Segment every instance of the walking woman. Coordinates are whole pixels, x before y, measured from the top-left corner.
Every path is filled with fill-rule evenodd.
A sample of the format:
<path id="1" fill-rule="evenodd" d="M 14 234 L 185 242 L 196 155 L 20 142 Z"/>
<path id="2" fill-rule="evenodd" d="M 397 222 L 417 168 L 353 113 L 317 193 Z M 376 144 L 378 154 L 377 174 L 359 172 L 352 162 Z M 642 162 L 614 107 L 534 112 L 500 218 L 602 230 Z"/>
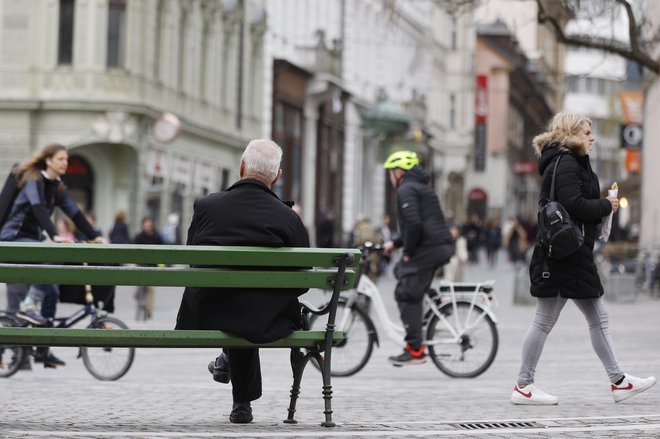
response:
<path id="1" fill-rule="evenodd" d="M 95 242 L 104 243 L 105 239 L 96 232 L 79 209 L 61 180 L 61 176 L 65 174 L 68 166 L 68 154 L 65 146 L 58 144 L 51 144 L 44 147 L 14 170 L 19 177 L 18 184 L 19 189 L 8 216 L 0 231 L 0 241 L 29 242 L 39 242 L 43 240 L 43 230 L 56 242 L 71 242 L 71 240 L 58 234 L 56 227 L 50 219 L 56 205 L 74 222 L 80 232 Z M 16 315 L 35 325 L 45 325 L 49 316 L 54 318 L 59 294 L 58 285 L 32 284 Z M 47 348 L 39 350 L 35 361 L 43 361 L 47 367 L 51 359 L 52 366 L 64 364 L 51 354 L 47 356 Z M 37 308 L 38 302 L 43 302 L 40 313 Z M 8 285 L 8 292 L 14 290 L 14 285 Z"/>
<path id="2" fill-rule="evenodd" d="M 554 164 L 561 154 L 562 158 L 556 170 L 555 198 L 561 203 L 576 222 L 583 224 L 585 238 L 582 247 L 576 252 L 560 260 L 549 257 L 539 245 L 535 247 L 530 265 L 531 293 L 537 300 L 536 315 L 522 345 L 522 364 L 511 398 L 512 404 L 558 404 L 558 397 L 546 393 L 534 384 L 534 374 L 546 340 L 568 299 L 572 299 L 588 321 L 592 346 L 603 365 L 611 383 L 610 387 L 614 402 L 621 402 L 650 388 L 656 381 L 655 377 L 638 378 L 624 372 L 616 359 L 609 329 L 608 314 L 602 297 L 604 292 L 594 261 L 593 248 L 602 218 L 618 210 L 619 204 L 617 197 L 601 198 L 598 178 L 591 168 L 589 158 L 594 139 L 589 118 L 573 113 L 558 113 L 551 121 L 549 131 L 534 138 L 533 145 L 539 158 L 538 169 L 543 178 L 540 197 L 548 199 Z"/>

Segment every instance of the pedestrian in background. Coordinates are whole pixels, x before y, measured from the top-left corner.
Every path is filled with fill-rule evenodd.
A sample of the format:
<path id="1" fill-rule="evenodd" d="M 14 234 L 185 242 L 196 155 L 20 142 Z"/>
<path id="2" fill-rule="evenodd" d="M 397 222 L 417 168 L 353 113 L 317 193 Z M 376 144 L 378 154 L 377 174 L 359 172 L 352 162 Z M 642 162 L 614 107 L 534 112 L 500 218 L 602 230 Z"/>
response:
<path id="1" fill-rule="evenodd" d="M 126 213 L 123 211 L 118 211 L 115 217 L 115 221 L 110 231 L 109 235 L 109 239 L 111 243 L 118 244 L 127 244 L 131 242 L 128 227 L 125 221 L 126 219 Z"/>
<path id="2" fill-rule="evenodd" d="M 248 144 L 241 157 L 239 171 L 240 180 L 224 191 L 208 195 L 195 201 L 192 221 L 188 231 L 187 245 L 252 245 L 274 247 L 309 247 L 309 238 L 300 217 L 272 191 L 282 172 L 280 165 L 282 150 L 274 141 L 258 138 Z M 301 308 L 297 298 L 308 289 L 268 288 L 255 289 L 207 288 L 187 287 L 184 293 L 177 317 L 176 329 L 208 329 L 229 331 L 256 343 L 274 341 L 302 328 Z M 235 349 L 227 348 L 207 366 L 215 381 L 223 383 L 232 382 L 233 407 L 229 419 L 231 423 L 250 423 L 253 419 L 251 402 L 261 397 L 262 387 L 259 348 Z M 211 410 L 217 410 L 212 403 Z"/>
<path id="3" fill-rule="evenodd" d="M 545 392 L 535 385 L 535 370 L 548 335 L 556 323 L 562 310 L 568 299 L 572 299 L 587 319 L 592 345 L 609 378 L 611 394 L 615 402 L 620 402 L 648 389 L 656 383 L 655 377 L 638 378 L 623 371 L 616 358 L 609 328 L 609 320 L 603 297 L 604 292 L 594 260 L 593 247 L 599 231 L 602 219 L 619 208 L 619 200 L 613 196 L 601 198 L 598 178 L 591 168 L 589 156 L 592 150 L 594 141 L 590 119 L 574 113 L 558 113 L 551 121 L 549 131 L 534 138 L 533 145 L 538 158 L 538 169 L 543 178 L 541 189 L 541 199 L 548 199 L 555 162 L 562 157 L 556 169 L 555 194 L 556 200 L 564 206 L 573 220 L 584 226 L 584 243 L 578 251 L 561 259 L 554 259 L 548 256 L 542 246 L 536 244 L 530 264 L 531 294 L 538 299 L 534 320 L 523 342 L 521 367 L 511 397 L 511 402 L 515 404 L 558 404 L 558 397 Z M 589 374 L 587 370 L 573 367 L 573 372 Z M 576 392 L 580 389 L 564 389 L 568 392 Z"/>
<path id="4" fill-rule="evenodd" d="M 492 218 L 487 223 L 485 234 L 485 245 L 489 267 L 494 268 L 497 263 L 497 256 L 502 245 L 502 231 L 499 218 Z"/>
<path id="5" fill-rule="evenodd" d="M 161 234 L 163 244 L 174 245 L 181 245 L 181 237 L 179 221 L 179 215 L 173 212 L 168 215 L 166 223 L 163 227 Z"/>
<path id="6" fill-rule="evenodd" d="M 147 245 L 161 245 L 163 242 L 160 235 L 154 226 L 154 223 L 151 217 L 144 217 L 142 220 L 142 228 L 140 233 L 136 235 L 133 241 L 134 244 Z M 137 289 L 136 298 L 140 307 L 144 302 L 144 319 L 147 320 L 151 319 L 154 307 L 155 298 L 155 294 L 153 286 L 143 286 Z"/>
<path id="7" fill-rule="evenodd" d="M 450 282 L 464 282 L 464 267 L 468 260 L 467 240 L 461 235 L 460 230 L 456 225 L 450 226 L 450 231 L 455 243 L 455 252 L 448 263 L 443 267 L 443 277 Z"/>
<path id="8" fill-rule="evenodd" d="M 479 262 L 479 251 L 482 241 L 482 229 L 480 217 L 477 213 L 471 213 L 467 221 L 463 226 L 462 231 L 462 235 L 465 237 L 467 244 L 469 256 L 469 263 L 476 264 Z"/>
<path id="9" fill-rule="evenodd" d="M 525 255 L 528 243 L 527 233 L 517 216 L 510 219 L 510 225 L 504 239 L 504 244 L 508 254 L 509 261 L 516 265 L 520 264 L 525 262 Z"/>

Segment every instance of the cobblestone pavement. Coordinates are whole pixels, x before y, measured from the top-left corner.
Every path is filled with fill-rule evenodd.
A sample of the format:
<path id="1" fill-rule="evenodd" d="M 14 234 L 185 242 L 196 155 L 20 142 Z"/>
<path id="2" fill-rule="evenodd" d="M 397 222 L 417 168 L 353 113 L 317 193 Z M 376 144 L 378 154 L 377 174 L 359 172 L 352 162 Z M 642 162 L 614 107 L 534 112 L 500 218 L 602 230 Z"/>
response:
<path id="1" fill-rule="evenodd" d="M 333 410 L 337 427 L 329 430 L 318 425 L 323 421 L 320 374 L 312 369 L 306 371 L 295 425 L 285 424 L 291 378 L 287 350 L 262 350 L 264 396 L 253 404 L 255 421 L 248 425 L 233 425 L 227 420 L 231 405 L 230 387 L 213 382 L 205 367 L 218 352 L 206 349 L 139 349 L 129 374 L 115 382 L 96 381 L 85 369 L 74 348 L 53 349 L 68 365 L 54 370 L 35 365 L 32 372 L 21 372 L 0 382 L 0 437 L 103 437 L 397 437 L 488 437 L 505 438 L 570 437 L 660 437 L 660 385 L 619 405 L 612 402 L 607 377 L 591 347 L 586 322 L 575 306 L 569 303 L 547 343 L 537 371 L 537 384 L 561 398 L 558 407 L 514 406 L 508 401 L 520 361 L 520 347 L 535 308 L 513 304 L 514 268 L 502 260 L 494 270 L 482 265 L 467 268 L 468 280 L 496 279 L 497 310 L 500 348 L 492 368 L 475 379 L 451 379 L 430 364 L 395 369 L 386 363 L 386 358 L 400 349 L 381 333 L 381 344 L 366 367 L 355 376 L 333 379 Z M 660 301 L 642 296 L 631 302 L 608 302 L 612 331 L 618 357 L 623 369 L 637 376 L 655 375 L 660 378 Z M 118 287 L 116 315 L 132 327 L 173 328 L 182 290 L 172 288 L 157 288 L 154 318 L 146 323 L 135 321 L 134 287 Z M 393 320 L 397 316 L 392 299 L 393 280 L 387 277 L 380 282 Z M 76 305 L 60 305 L 60 315 L 73 311 Z M 0 286 L 0 308 L 4 308 L 5 290 Z M 319 303 L 321 294 L 310 293 L 310 298 Z"/>

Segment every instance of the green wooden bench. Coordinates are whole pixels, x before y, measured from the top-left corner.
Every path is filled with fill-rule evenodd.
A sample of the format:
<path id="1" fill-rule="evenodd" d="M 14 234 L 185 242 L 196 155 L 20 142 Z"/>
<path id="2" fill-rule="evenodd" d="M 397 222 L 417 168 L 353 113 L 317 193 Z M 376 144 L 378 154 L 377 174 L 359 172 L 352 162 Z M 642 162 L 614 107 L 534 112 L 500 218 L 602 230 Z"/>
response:
<path id="1" fill-rule="evenodd" d="M 294 415 L 304 369 L 309 360 L 316 359 L 321 365 L 325 419 L 321 426 L 331 427 L 336 424 L 332 421 L 331 347 L 345 340 L 344 333 L 334 332 L 336 308 L 341 290 L 354 287 L 360 255 L 357 249 L 282 248 L 226 246 L 174 246 L 20 243 L 0 242 L 0 282 L 19 283 L 44 283 L 94 285 L 134 285 L 183 287 L 187 286 L 247 288 L 312 288 L 333 289 L 332 297 L 327 306 L 319 310 L 308 304 L 303 304 L 304 311 L 316 314 L 328 314 L 326 331 L 296 331 L 289 336 L 267 344 L 254 344 L 244 339 L 222 331 L 208 330 L 141 330 L 101 331 L 90 329 L 22 328 L 7 327 L 0 328 L 0 344 L 34 346 L 216 348 L 229 347 L 292 348 L 291 357 L 293 380 L 286 423 L 295 423 Z M 134 264 L 162 264 L 154 267 L 138 266 Z"/>

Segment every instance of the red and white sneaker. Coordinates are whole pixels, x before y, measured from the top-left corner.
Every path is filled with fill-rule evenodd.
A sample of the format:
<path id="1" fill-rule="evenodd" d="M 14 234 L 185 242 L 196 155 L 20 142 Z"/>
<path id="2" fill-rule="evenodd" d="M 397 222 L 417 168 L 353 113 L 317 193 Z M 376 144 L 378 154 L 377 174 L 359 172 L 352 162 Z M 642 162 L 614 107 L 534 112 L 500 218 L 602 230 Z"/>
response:
<path id="1" fill-rule="evenodd" d="M 612 397 L 613 397 L 615 403 L 621 402 L 638 394 L 648 389 L 656 384 L 656 378 L 652 376 L 645 378 L 639 378 L 626 374 L 624 380 L 619 384 L 611 384 Z"/>
<path id="2" fill-rule="evenodd" d="M 517 385 L 514 387 L 511 398 L 511 403 L 518 405 L 554 405 L 558 404 L 558 397 L 548 394 L 533 384 L 531 384 L 521 388 Z"/>

